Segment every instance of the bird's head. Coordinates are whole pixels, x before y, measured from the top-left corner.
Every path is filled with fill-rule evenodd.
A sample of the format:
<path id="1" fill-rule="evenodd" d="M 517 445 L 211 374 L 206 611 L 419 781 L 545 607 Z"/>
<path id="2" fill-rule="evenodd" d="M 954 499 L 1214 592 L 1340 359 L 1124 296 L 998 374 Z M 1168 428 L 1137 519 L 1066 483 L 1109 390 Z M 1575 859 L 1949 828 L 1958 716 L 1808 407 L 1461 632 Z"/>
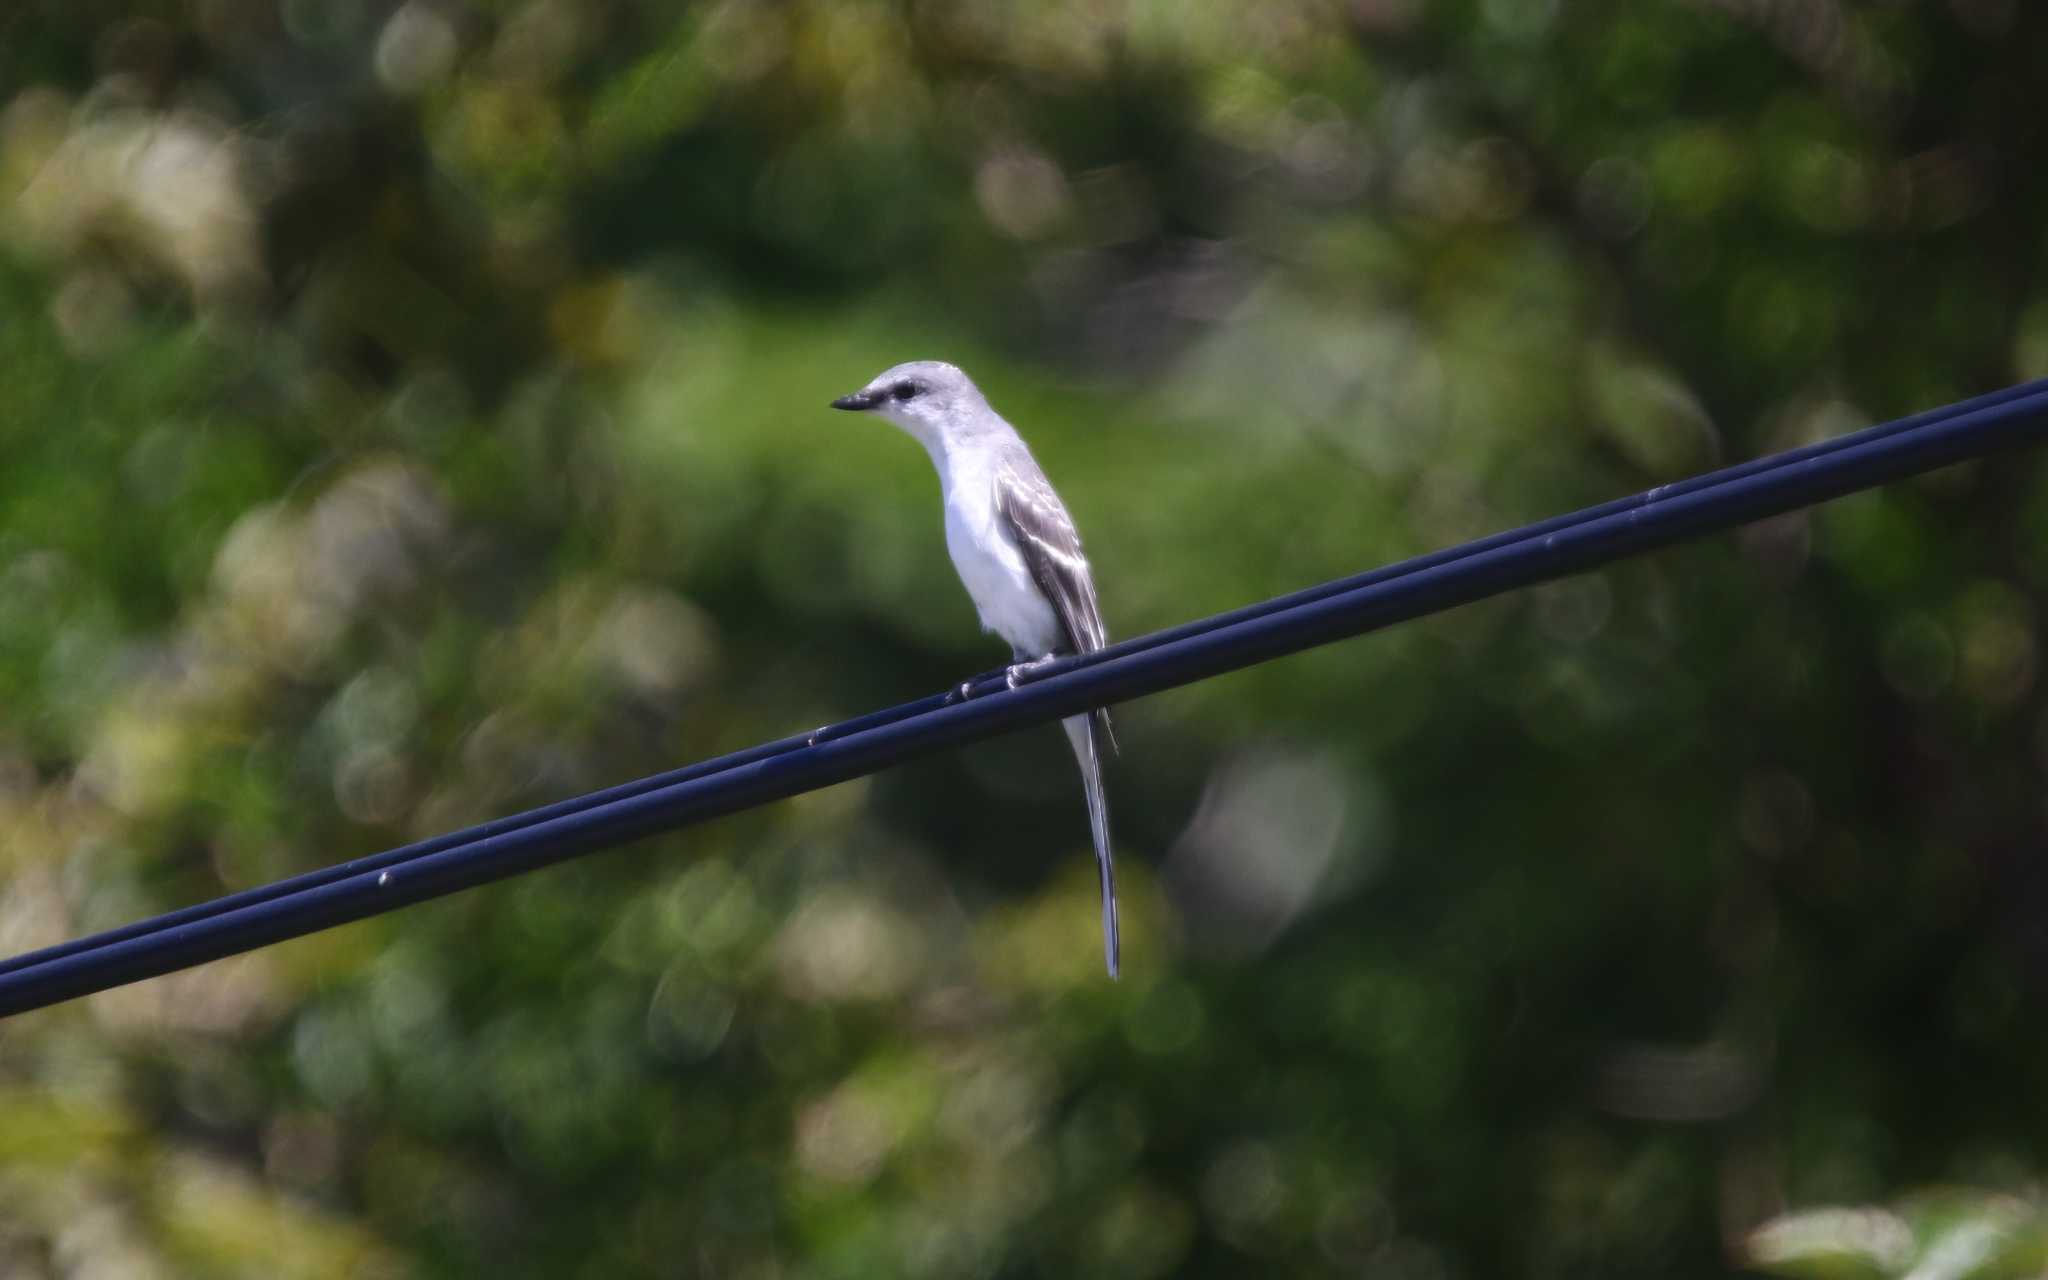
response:
<path id="1" fill-rule="evenodd" d="M 964 372 L 952 364 L 936 361 L 917 361 L 896 365 L 880 374 L 860 390 L 830 402 L 836 409 L 874 413 L 922 440 L 935 440 L 976 420 L 980 411 L 986 411 L 986 400 Z"/>

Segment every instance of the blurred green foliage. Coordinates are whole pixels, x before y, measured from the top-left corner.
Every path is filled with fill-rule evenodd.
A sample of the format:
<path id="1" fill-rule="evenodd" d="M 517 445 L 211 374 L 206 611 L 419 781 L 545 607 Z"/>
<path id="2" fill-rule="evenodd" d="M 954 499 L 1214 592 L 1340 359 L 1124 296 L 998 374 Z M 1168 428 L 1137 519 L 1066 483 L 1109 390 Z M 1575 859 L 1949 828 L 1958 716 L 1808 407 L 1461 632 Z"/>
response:
<path id="1" fill-rule="evenodd" d="M 2014 0 L 1559 3 L 1554 0 L 957 3 L 593 0 L 20 0 L 0 13 L 0 941 L 10 953 L 927 693 L 997 660 L 945 562 L 929 465 L 906 440 L 823 407 L 898 359 L 956 359 L 1031 438 L 1087 534 L 1114 631 L 1136 633 L 2048 371 L 2048 176 L 2034 86 L 2048 14 Z M 2039 601 L 2048 582 L 2048 458 L 2022 452 L 1129 706 L 1112 799 L 1127 885 L 1126 980 L 1101 977 L 1083 811 L 1058 734 L 1027 733 L 695 830 L 0 1026 L 0 1271 L 10 1275 L 1242 1275 L 2037 1274 L 2042 1263 L 2044 907 Z"/>

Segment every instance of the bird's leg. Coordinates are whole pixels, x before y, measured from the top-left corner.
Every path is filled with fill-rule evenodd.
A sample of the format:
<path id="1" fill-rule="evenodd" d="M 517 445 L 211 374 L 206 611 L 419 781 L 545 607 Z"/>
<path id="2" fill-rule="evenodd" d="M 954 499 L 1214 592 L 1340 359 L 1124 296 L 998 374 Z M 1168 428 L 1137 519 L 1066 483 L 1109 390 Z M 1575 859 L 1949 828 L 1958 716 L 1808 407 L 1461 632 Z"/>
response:
<path id="1" fill-rule="evenodd" d="M 1010 669 L 1008 666 L 1001 666 L 981 673 L 959 684 L 947 697 L 947 705 L 967 701 L 972 695 L 972 691 L 975 686 L 1000 675 L 1007 675 Z"/>
<path id="2" fill-rule="evenodd" d="M 1039 658 L 1020 661 L 981 673 L 960 684 L 947 695 L 947 706 L 971 699 L 974 687 L 998 676 L 1003 676 L 1008 688 L 1014 690 L 1035 671 L 1055 661 L 1064 655 L 1049 653 Z"/>
<path id="3" fill-rule="evenodd" d="M 1006 668 L 1004 673 L 1008 689 L 1014 690 L 1034 672 L 1057 660 L 1061 655 L 1049 653 L 1037 659 L 1017 662 Z"/>

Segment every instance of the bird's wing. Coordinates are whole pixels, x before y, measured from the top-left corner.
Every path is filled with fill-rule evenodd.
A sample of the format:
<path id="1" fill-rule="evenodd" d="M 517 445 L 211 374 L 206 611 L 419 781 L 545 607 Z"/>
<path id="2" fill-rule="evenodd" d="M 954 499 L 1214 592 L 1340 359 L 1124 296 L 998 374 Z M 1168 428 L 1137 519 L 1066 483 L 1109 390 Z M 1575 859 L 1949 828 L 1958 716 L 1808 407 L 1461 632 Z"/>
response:
<path id="1" fill-rule="evenodd" d="M 1054 490 L 1030 455 L 1021 448 L 1008 452 L 994 470 L 995 508 L 1021 552 L 1033 578 L 1056 612 L 1071 652 L 1088 653 L 1104 647 L 1106 635 L 1089 567 L 1075 525 Z"/>
<path id="2" fill-rule="evenodd" d="M 1089 567 L 1077 531 L 1065 507 L 1030 454 L 1020 446 L 1005 453 L 994 471 L 995 508 L 1022 554 L 1033 579 L 1053 607 L 1071 652 L 1082 655 L 1105 647 L 1107 637 Z M 1113 754 L 1119 748 L 1106 708 L 1093 711 L 1096 727 Z"/>

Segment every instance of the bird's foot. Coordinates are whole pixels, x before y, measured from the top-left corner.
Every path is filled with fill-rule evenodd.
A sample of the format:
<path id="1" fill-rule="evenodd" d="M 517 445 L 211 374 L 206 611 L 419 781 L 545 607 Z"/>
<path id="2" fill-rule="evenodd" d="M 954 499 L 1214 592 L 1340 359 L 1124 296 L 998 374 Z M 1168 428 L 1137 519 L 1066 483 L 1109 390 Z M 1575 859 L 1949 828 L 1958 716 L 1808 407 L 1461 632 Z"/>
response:
<path id="1" fill-rule="evenodd" d="M 969 700 L 973 695 L 974 687 L 997 676 L 1007 674 L 1009 667 L 997 667 L 979 674 L 961 683 L 946 696 L 946 705 L 951 705 Z"/>
<path id="2" fill-rule="evenodd" d="M 1009 689 L 1014 690 L 1038 670 L 1057 660 L 1058 655 L 1048 654 L 1038 659 L 1013 664 L 1004 670 L 1006 684 Z"/>

